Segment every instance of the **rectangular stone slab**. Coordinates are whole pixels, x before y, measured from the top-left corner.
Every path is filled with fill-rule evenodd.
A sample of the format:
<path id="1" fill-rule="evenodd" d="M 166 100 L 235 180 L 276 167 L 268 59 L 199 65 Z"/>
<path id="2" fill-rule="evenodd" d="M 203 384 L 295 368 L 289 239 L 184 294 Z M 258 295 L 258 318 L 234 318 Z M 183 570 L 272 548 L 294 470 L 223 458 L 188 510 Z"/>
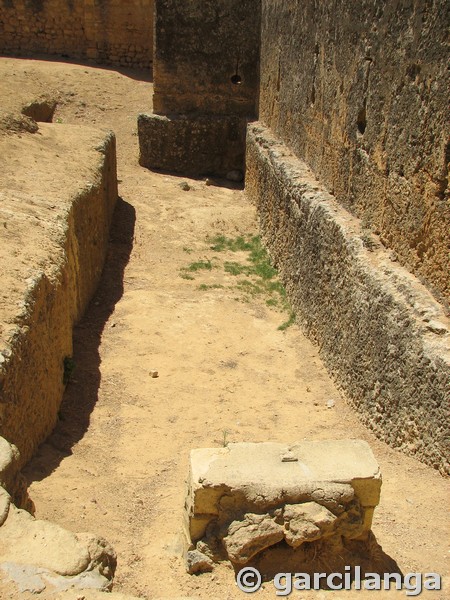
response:
<path id="1" fill-rule="evenodd" d="M 356 495 L 365 512 L 364 527 L 368 531 L 371 525 L 373 509 L 379 502 L 381 483 L 380 469 L 368 444 L 360 440 L 330 440 L 326 441 L 304 441 L 289 445 L 278 443 L 244 443 L 230 444 L 224 448 L 193 449 L 190 455 L 190 473 L 185 507 L 186 531 L 192 542 L 201 538 L 209 521 L 216 519 L 225 511 L 248 510 L 262 512 L 290 502 L 304 502 L 312 500 L 338 509 Z"/>

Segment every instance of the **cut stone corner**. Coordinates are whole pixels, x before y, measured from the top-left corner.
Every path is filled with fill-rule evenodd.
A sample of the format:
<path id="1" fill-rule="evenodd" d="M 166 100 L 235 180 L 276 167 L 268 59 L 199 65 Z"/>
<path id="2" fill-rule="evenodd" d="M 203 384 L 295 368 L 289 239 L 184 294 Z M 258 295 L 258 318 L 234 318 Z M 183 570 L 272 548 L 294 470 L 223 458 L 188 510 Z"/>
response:
<path id="1" fill-rule="evenodd" d="M 235 443 L 223 448 L 207 448 L 190 450 L 190 467 L 184 513 L 185 556 L 188 573 L 194 573 L 211 570 L 216 562 L 227 559 L 235 565 L 241 565 L 258 559 L 263 550 L 265 555 L 281 544 L 286 552 L 295 552 L 309 544 L 320 543 L 334 548 L 345 540 L 367 541 L 370 536 L 374 510 L 380 500 L 381 478 L 380 469 L 369 445 L 364 440 L 343 440 L 304 441 L 289 445 L 271 442 L 259 443 Z"/>

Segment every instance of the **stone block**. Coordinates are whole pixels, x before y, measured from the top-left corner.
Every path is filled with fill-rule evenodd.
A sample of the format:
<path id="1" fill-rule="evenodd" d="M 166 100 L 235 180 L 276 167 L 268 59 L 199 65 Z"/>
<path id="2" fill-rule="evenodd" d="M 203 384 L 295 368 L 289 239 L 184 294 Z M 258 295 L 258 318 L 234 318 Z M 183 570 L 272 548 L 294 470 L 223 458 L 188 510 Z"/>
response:
<path id="1" fill-rule="evenodd" d="M 229 558 L 233 563 L 244 564 L 266 549 L 284 540 L 293 550 L 305 543 L 332 537 L 364 540 L 370 532 L 373 512 L 380 498 L 381 478 L 379 467 L 367 443 L 359 440 L 341 440 L 337 441 L 304 441 L 289 446 L 279 443 L 243 443 L 231 444 L 224 448 L 192 449 L 190 457 L 190 470 L 184 516 L 188 550 L 196 547 L 205 554 L 216 559 Z"/>
<path id="2" fill-rule="evenodd" d="M 164 170 L 194 176 L 211 174 L 222 176 L 233 170 L 244 170 L 246 127 L 247 119 L 233 116 L 206 116 L 194 117 L 181 115 L 173 116 L 163 116 L 152 114 L 140 114 L 138 118 L 138 129 L 140 152 L 139 164 L 147 168 Z"/>

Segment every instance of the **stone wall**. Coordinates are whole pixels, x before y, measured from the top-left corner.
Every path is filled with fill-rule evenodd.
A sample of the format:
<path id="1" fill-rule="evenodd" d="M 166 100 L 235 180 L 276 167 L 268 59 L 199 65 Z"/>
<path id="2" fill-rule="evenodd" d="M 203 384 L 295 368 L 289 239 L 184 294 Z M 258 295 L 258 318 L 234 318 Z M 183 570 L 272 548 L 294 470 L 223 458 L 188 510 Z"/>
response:
<path id="1" fill-rule="evenodd" d="M 187 114 L 224 114 L 250 116 L 255 115 L 257 100 L 260 18 L 260 0 L 192 0 L 186 3 L 175 0 L 156 0 L 155 22 L 156 38 L 154 65 L 154 88 L 153 109 L 156 114 L 182 113 Z"/>
<path id="2" fill-rule="evenodd" d="M 148 68 L 152 64 L 153 44 L 153 0 L 133 0 L 126 2 L 118 0 L 0 0 L 0 52 L 6 54 L 23 55 L 41 53 L 83 59 L 92 59 L 100 63 L 106 64 Z"/>
<path id="3" fill-rule="evenodd" d="M 55 425 L 64 388 L 70 376 L 73 326 L 83 313 L 99 281 L 108 245 L 109 229 L 117 196 L 115 135 L 86 127 L 44 123 L 35 124 L 29 119 L 22 123 L 27 128 L 17 131 L 18 123 L 8 132 L 0 132 L 0 167 L 2 174 L 0 185 L 0 218 L 2 223 L 0 265 L 2 276 L 3 293 L 0 298 L 0 434 L 17 447 L 20 453 L 19 468 L 29 460 L 38 446 L 50 433 Z"/>
<path id="4" fill-rule="evenodd" d="M 447 50 L 446 37 L 450 14 L 450 4 L 444 0 L 393 0 L 349 2 L 345 0 L 332 0 L 297 2 L 290 0 L 262 0 L 260 117 L 300 158 L 304 159 L 339 202 L 354 215 L 361 218 L 368 233 L 373 232 L 401 263 L 418 276 L 439 299 L 450 299 L 450 285 L 448 255 L 450 244 L 450 206 L 448 192 L 449 130 Z"/>
<path id="5" fill-rule="evenodd" d="M 375 236 L 368 234 L 361 222 L 338 203 L 335 197 L 325 191 L 306 164 L 260 123 L 249 127 L 247 139 L 247 160 L 246 191 L 257 207 L 262 235 L 284 283 L 290 300 L 304 331 L 319 344 L 321 355 L 328 369 L 351 403 L 360 413 L 363 422 L 389 444 L 417 457 L 445 473 L 450 473 L 449 407 L 450 371 L 450 322 L 442 307 L 425 287 L 392 257 Z"/>
<path id="6" fill-rule="evenodd" d="M 192 175 L 212 174 L 222 176 L 233 170 L 243 171 L 245 162 L 245 128 L 248 120 L 254 118 L 257 107 L 259 69 L 260 0 L 192 0 L 186 3 L 175 0 L 155 0 L 155 52 L 153 70 L 154 87 L 153 106 L 154 114 L 140 115 L 138 125 L 140 148 L 140 162 L 142 166 Z"/>

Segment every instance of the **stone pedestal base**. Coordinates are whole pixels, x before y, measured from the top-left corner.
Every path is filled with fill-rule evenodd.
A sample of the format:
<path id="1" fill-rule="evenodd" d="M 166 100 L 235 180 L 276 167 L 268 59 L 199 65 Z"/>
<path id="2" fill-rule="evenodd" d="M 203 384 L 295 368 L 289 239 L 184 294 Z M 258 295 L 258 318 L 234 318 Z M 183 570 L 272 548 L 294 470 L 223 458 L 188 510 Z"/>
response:
<path id="1" fill-rule="evenodd" d="M 208 116 L 194 117 L 179 115 L 170 117 L 151 114 L 139 114 L 138 119 L 138 131 L 140 151 L 139 164 L 147 168 L 164 170 L 189 176 L 210 175 L 225 176 L 229 172 L 235 170 L 244 171 L 246 130 L 247 120 L 241 117 L 227 116 Z"/>
<path id="2" fill-rule="evenodd" d="M 374 509 L 379 502 L 381 483 L 379 467 L 367 443 L 359 440 L 301 442 L 288 446 L 277 443 L 245 443 L 231 444 L 225 448 L 191 450 L 190 471 L 184 516 L 188 570 L 194 572 L 212 567 L 214 561 L 228 559 L 236 565 L 245 564 L 259 556 L 261 552 L 281 544 L 285 549 L 295 551 L 310 543 L 327 541 L 330 547 L 336 547 L 344 540 L 368 540 Z"/>

